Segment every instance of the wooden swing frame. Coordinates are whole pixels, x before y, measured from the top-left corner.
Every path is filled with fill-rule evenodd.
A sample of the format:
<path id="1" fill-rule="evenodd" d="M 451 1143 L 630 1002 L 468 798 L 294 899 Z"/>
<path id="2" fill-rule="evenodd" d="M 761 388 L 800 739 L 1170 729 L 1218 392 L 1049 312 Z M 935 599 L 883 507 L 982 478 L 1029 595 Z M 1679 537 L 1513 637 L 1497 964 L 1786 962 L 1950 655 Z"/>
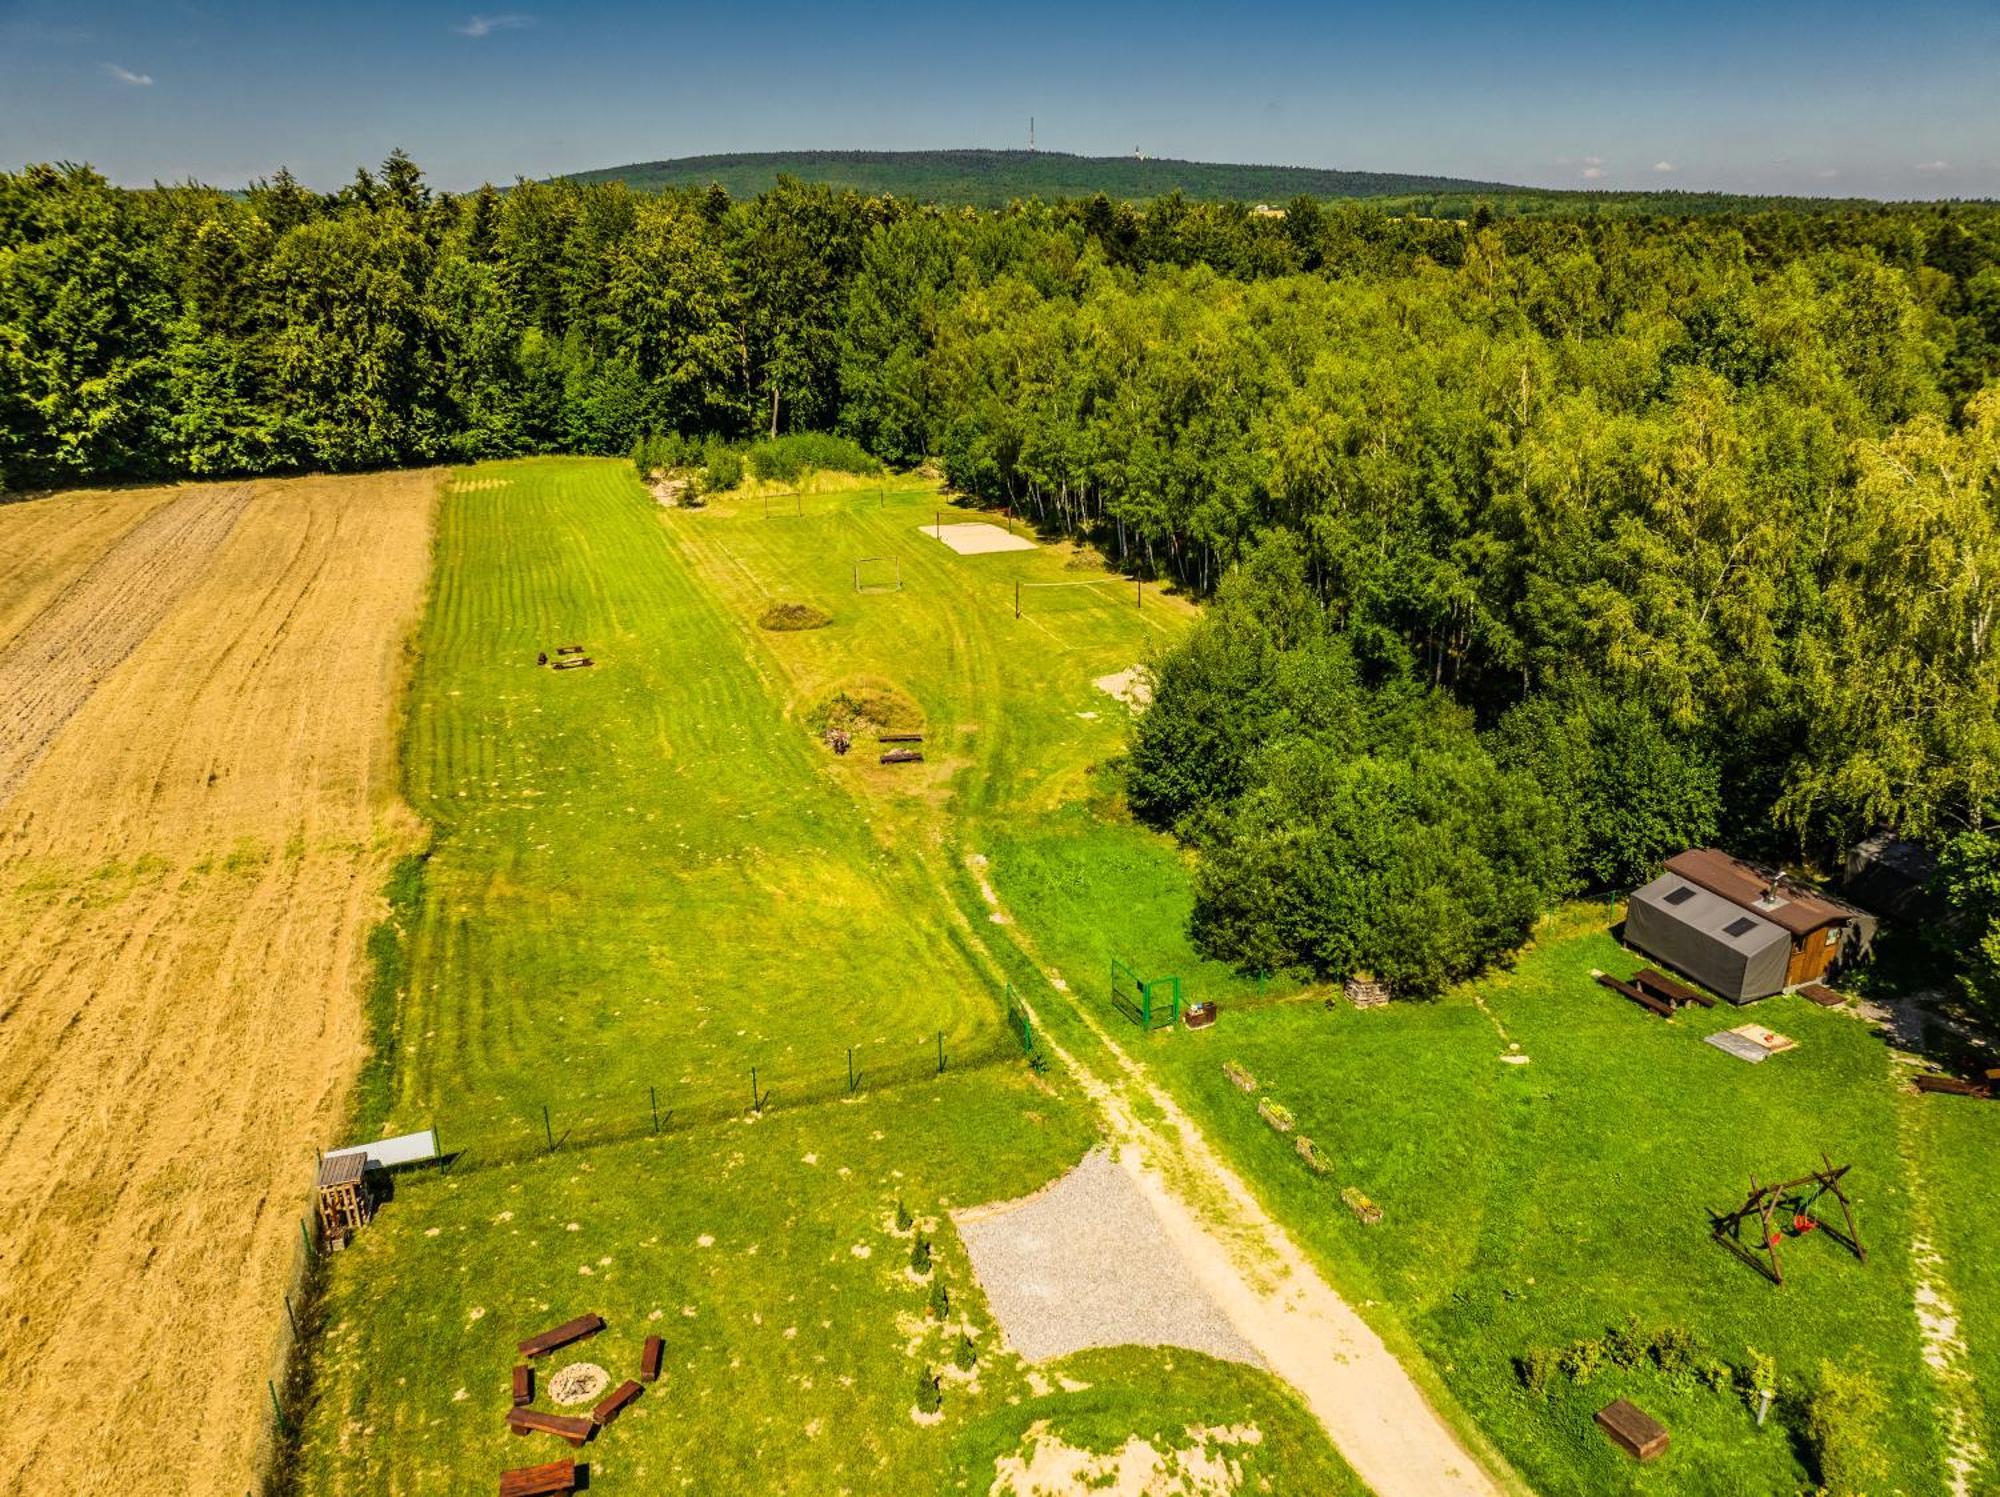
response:
<path id="1" fill-rule="evenodd" d="M 1849 1199 L 1840 1184 L 1852 1165 L 1834 1166 L 1822 1151 L 1822 1168 L 1790 1180 L 1760 1185 L 1752 1174 L 1749 1193 L 1743 1205 L 1730 1213 L 1712 1214 L 1713 1238 L 1780 1288 L 1786 1283 L 1779 1248 L 1785 1224 L 1779 1219 L 1782 1206 L 1791 1205 L 1791 1229 L 1794 1237 L 1817 1230 L 1843 1245 L 1864 1265 L 1867 1259 Z M 1830 1195 L 1840 1204 L 1845 1224 L 1844 1232 L 1815 1214 L 1814 1208 L 1821 1198 Z M 1746 1222 L 1754 1222 L 1760 1230 L 1755 1252 L 1741 1241 L 1741 1230 Z"/>

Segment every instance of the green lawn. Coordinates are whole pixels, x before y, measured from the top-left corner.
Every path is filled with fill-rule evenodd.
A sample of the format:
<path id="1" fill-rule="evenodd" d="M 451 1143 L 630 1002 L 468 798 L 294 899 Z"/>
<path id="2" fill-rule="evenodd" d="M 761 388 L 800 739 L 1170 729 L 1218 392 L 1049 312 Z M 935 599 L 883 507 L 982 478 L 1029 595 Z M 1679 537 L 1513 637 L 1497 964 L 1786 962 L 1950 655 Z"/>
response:
<path id="1" fill-rule="evenodd" d="M 1317 1000 L 1230 1006 L 1255 989 L 1196 960 L 1185 941 L 1186 874 L 1172 846 L 1113 814 L 1076 813 L 994 839 L 993 882 L 1082 1000 L 1096 1005 L 1106 950 L 1123 946 L 1196 974 L 1192 995 L 1222 998 L 1221 1025 L 1133 1043 L 1352 1297 L 1365 1302 L 1393 1345 L 1421 1347 L 1458 1400 L 1538 1491 L 1736 1493 L 1797 1491 L 1815 1476 L 1783 1420 L 1758 1432 L 1740 1397 L 1648 1371 L 1602 1371 L 1581 1387 L 1562 1379 L 1546 1398 L 1522 1388 L 1513 1359 L 1533 1348 L 1598 1336 L 1632 1316 L 1693 1331 L 1705 1356 L 1742 1364 L 1751 1345 L 1776 1356 L 1786 1388 L 1803 1392 L 1823 1358 L 1868 1370 L 1891 1406 L 1880 1435 L 1892 1458 L 1894 1491 L 1941 1491 L 1937 1421 L 1912 1309 L 1911 1198 L 1897 1143 L 1897 1098 L 1884 1046 L 1863 1024 L 1787 997 L 1758 1006 L 1753 1017 L 1800 1040 L 1799 1050 L 1750 1067 L 1700 1043 L 1700 1036 L 1751 1017 L 1726 1006 L 1664 1023 L 1593 984 L 1589 971 L 1638 965 L 1607 933 L 1610 910 L 1572 909 L 1510 970 L 1442 1000 L 1363 1013 Z M 1709 1241 L 1707 1212 L 1737 1205 L 1753 1171 L 1766 1180 L 1815 1166 L 1821 1149 L 1855 1167 L 1851 1185 L 1870 1262 L 1863 1266 L 1825 1240 L 1787 1244 L 1788 1287 L 1771 1286 Z M 1971 1140 L 1940 1132 L 1953 1262 L 1994 1263 L 1992 1213 L 1974 1206 L 1989 1176 Z M 1627 1395 L 1673 1430 L 1670 1455 L 1642 1469 L 1614 1451 L 1590 1423 L 1596 1407 Z M 1335 1162 L 1331 1178 L 1316 1178 L 1220 1068 L 1238 1060 Z M 1997 1296 L 1989 1268 L 1955 1269 L 1974 1341 Z M 1385 1210 L 1381 1226 L 1360 1227 L 1337 1198 L 1343 1185 L 1355 1185 Z"/>
<path id="2" fill-rule="evenodd" d="M 1122 1348 L 1031 1371 L 1003 1353 L 944 1209 L 1029 1192 L 1075 1162 L 1095 1137 L 1095 1119 L 1062 1077 L 1031 1075 L 1003 1021 L 1004 980 L 1020 966 L 986 920 L 962 827 L 976 814 L 1031 820 L 1086 792 L 1123 743 L 1124 710 L 1091 684 L 1185 624 L 1186 607 L 1154 598 L 1142 614 L 1117 588 L 1055 589 L 1032 620 L 1012 617 L 1013 580 L 1076 580 L 1063 551 L 961 559 L 918 529 L 938 504 L 930 488 L 817 494 L 765 520 L 761 499 L 662 512 L 619 462 L 550 459 L 464 469 L 443 502 L 433 599 L 419 642 L 404 761 L 410 799 L 436 830 L 428 861 L 399 875 L 377 999 L 382 1045 L 362 1094 L 367 1127 L 440 1125 L 455 1165 L 400 1180 L 395 1198 L 328 1270 L 295 1486 L 311 1494 L 489 1492 L 499 1469 L 561 1453 L 501 1429 L 515 1340 L 589 1309 L 611 1328 L 574 1354 L 626 1376 L 651 1330 L 668 1339 L 664 1378 L 587 1450 L 594 1492 L 982 1492 L 1036 1424 L 1081 1449 L 1112 1450 L 1137 1432 L 1172 1450 L 1215 1441 L 1188 1431 L 1254 1425 L 1258 1441 L 1228 1447 L 1250 1491 L 1348 1494 L 1360 1490 L 1302 1407 L 1266 1374 L 1181 1353 Z M 985 1350 L 974 1382 L 946 1379 L 941 1424 L 912 1419 L 918 1369 L 945 1365 L 952 1339 L 921 1319 L 929 1290 L 905 1274 L 909 1244 L 891 1232 L 897 1200 L 929 1220 L 955 1313 Z M 816 708 L 839 690 L 886 693 L 911 705 L 926 731 L 924 765 L 881 767 L 870 741 L 838 760 L 808 730 Z M 828 629 L 779 635 L 755 623 L 771 600 L 815 602 L 834 617 Z M 855 594 L 849 564 L 859 554 L 901 558 L 901 592 Z M 536 651 L 582 642 L 596 666 L 559 674 L 535 666 Z M 752 1065 L 769 1110 L 750 1114 Z M 848 1097 L 847 1046 L 862 1074 Z"/>
<path id="3" fill-rule="evenodd" d="M 1987 1459 L 1973 1486 L 1980 1491 L 2000 1490 L 2000 1198 L 2000 1104 L 1943 1096 L 1920 1096 L 1906 1099 L 1906 1110 L 1917 1131 L 1919 1164 L 1929 1202 L 1934 1245 L 1943 1257 L 1967 1355 L 1961 1371 L 1970 1376 L 1979 1439 Z"/>

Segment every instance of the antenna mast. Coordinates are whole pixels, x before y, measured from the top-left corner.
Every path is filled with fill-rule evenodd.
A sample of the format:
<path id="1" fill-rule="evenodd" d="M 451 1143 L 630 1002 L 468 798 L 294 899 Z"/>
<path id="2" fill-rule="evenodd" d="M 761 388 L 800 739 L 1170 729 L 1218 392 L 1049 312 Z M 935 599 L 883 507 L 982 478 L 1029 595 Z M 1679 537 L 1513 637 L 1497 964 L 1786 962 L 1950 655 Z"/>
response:
<path id="1" fill-rule="evenodd" d="M 1030 154 L 1034 153 L 1036 149 L 1035 140 L 1035 120 L 1031 114 L 1030 121 L 1029 140 L 1028 147 Z"/>

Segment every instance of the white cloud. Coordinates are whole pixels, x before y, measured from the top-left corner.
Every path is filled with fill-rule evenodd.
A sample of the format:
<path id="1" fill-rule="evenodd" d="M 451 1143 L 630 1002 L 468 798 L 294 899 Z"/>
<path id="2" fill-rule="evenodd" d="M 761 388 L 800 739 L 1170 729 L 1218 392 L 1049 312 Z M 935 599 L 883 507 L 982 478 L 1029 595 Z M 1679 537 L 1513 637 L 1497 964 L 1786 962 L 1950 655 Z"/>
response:
<path id="1" fill-rule="evenodd" d="M 1584 168 L 1581 175 L 1584 180 L 1599 180 L 1606 174 L 1601 166 L 1592 165 Z"/>
<path id="2" fill-rule="evenodd" d="M 1590 155 L 1582 158 L 1584 165 L 1588 167 L 1594 167 L 1602 165 L 1603 160 L 1600 156 Z"/>
<path id="3" fill-rule="evenodd" d="M 1947 172 L 1951 170 L 1950 164 L 1942 160 L 1934 160 L 1916 164 L 1914 169 L 1920 173 L 1933 174 Z"/>
<path id="4" fill-rule="evenodd" d="M 1654 163 L 1652 170 L 1657 173 L 1665 174 L 1674 172 L 1676 168 L 1674 163 L 1666 160 L 1661 160 Z"/>
<path id="5" fill-rule="evenodd" d="M 453 29 L 459 34 L 471 38 L 482 38 L 496 31 L 521 29 L 534 25 L 534 17 L 519 12 L 494 15 L 473 15 Z"/>
<path id="6" fill-rule="evenodd" d="M 154 79 L 149 75 L 133 71 L 117 64 L 107 62 L 102 65 L 106 75 L 126 85 L 144 87 L 153 85 Z"/>
<path id="7" fill-rule="evenodd" d="M 1822 168 L 1814 173 L 1816 177 L 1823 180 L 1832 180 L 1838 176 L 1838 170 L 1834 168 Z"/>

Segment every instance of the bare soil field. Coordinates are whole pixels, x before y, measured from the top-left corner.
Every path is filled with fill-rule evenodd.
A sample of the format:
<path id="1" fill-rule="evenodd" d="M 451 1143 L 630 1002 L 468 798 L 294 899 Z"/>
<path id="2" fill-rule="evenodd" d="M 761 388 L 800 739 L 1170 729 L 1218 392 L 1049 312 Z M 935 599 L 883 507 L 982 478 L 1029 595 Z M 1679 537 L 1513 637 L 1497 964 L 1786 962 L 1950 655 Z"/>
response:
<path id="1" fill-rule="evenodd" d="M 240 1493 L 251 1485 L 269 1425 L 265 1379 L 274 1369 L 316 1147 L 330 1141 L 364 1048 L 365 940 L 392 860 L 415 844 L 417 825 L 397 797 L 394 732 L 407 643 L 423 603 L 438 473 L 188 487 L 155 500 L 128 526 L 100 494 L 34 501 L 43 607 L 0 641 L 0 765 L 13 765 L 13 792 L 0 782 L 0 1356 L 8 1415 L 0 1424 L 0 1474 L 16 1487 L 132 1493 Z M 97 551 L 46 516 L 72 502 Z"/>
<path id="2" fill-rule="evenodd" d="M 91 491 L 0 503 L 0 645 L 12 639 L 22 625 L 35 616 L 120 536 L 183 492 L 178 486 L 137 490 Z"/>

